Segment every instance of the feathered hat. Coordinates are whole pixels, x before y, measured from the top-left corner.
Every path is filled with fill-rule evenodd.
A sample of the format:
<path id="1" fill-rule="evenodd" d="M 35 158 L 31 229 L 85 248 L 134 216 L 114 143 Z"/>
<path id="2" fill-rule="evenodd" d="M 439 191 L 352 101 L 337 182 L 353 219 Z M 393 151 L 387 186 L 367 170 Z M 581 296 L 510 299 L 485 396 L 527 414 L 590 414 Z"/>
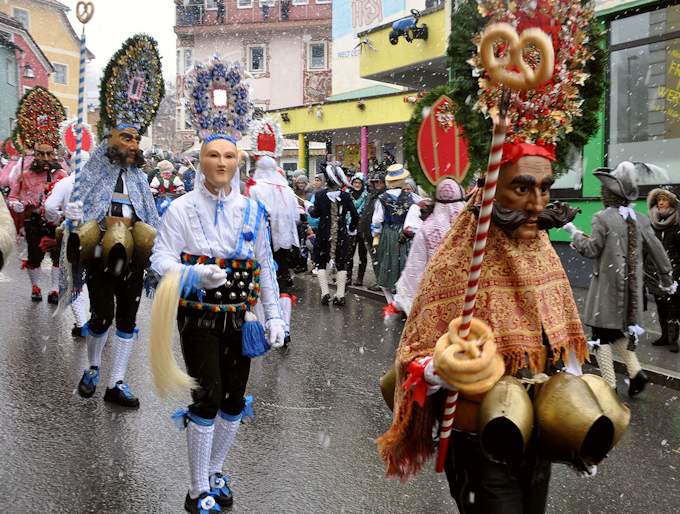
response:
<path id="1" fill-rule="evenodd" d="M 640 162 L 623 161 L 617 165 L 615 169 L 605 168 L 598 168 L 593 173 L 601 182 L 604 187 L 616 195 L 627 200 L 632 201 L 636 200 L 639 196 L 639 191 L 638 186 L 643 176 L 655 177 L 660 180 L 664 181 L 668 181 L 669 177 L 663 169 Z"/>
<path id="2" fill-rule="evenodd" d="M 187 96 L 186 100 L 192 126 L 197 132 L 199 138 L 203 143 L 220 138 L 230 140 L 235 144 L 248 129 L 252 119 L 253 105 L 250 99 L 250 88 L 246 80 L 246 74 L 241 64 L 237 62 L 231 63 L 223 62 L 218 56 L 214 56 L 207 64 L 197 63 L 187 74 L 185 81 Z"/>
<path id="3" fill-rule="evenodd" d="M 99 139 L 102 139 L 105 133 L 112 128 L 121 129 L 133 127 L 143 134 L 154 119 L 165 93 L 165 88 L 162 72 L 162 67 L 157 42 L 151 37 L 145 34 L 137 34 L 128 39 L 107 64 L 100 85 L 100 95 L 101 113 L 98 128 Z"/>
<path id="4" fill-rule="evenodd" d="M 32 149 L 37 144 L 48 144 L 55 148 L 59 147 L 60 137 L 60 125 L 65 119 L 65 110 L 60 101 L 51 93 L 41 87 L 37 86 L 27 92 L 20 101 L 17 112 L 17 128 L 15 134 L 15 146 L 18 146 L 18 140 L 22 141 L 22 146 Z"/>
<path id="5" fill-rule="evenodd" d="M 268 156 L 277 159 L 282 155 L 283 149 L 283 137 L 279 123 L 270 117 L 266 116 L 264 117 L 252 120 L 250 128 L 250 135 L 251 141 L 250 146 L 252 154 L 258 156 Z"/>

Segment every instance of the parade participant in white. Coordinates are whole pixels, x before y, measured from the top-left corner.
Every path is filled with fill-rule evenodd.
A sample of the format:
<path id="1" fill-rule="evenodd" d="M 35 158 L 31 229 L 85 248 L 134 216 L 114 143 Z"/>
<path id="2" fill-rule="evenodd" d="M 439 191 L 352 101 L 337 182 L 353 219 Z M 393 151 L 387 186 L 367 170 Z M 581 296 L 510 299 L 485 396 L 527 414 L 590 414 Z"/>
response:
<path id="1" fill-rule="evenodd" d="M 190 484 L 183 508 L 191 513 L 206 514 L 231 505 L 233 500 L 228 477 L 222 475 L 223 463 L 234 441 L 246 405 L 245 392 L 252 358 L 263 354 L 272 346 L 282 346 L 286 331 L 280 306 L 266 210 L 264 205 L 240 194 L 237 170 L 239 157 L 236 141 L 249 122 L 252 109 L 244 76 L 239 64 L 227 65 L 215 57 L 207 67 L 199 65 L 189 73 L 186 83 L 192 97 L 201 100 L 192 106 L 191 120 L 203 141 L 195 189 L 173 202 L 165 213 L 152 257 L 152 269 L 164 277 L 157 289 L 153 307 L 150 353 L 155 382 L 161 393 L 178 388 L 192 387 L 193 404 L 172 416 L 187 430 Z M 179 369 L 173 355 L 172 343 L 175 318 L 180 330 L 182 352 L 188 375 Z M 265 314 L 268 337 L 251 311 L 260 294 Z M 227 103 L 236 110 L 226 110 L 215 93 L 216 89 L 227 93 Z M 227 123 L 215 125 L 212 121 L 221 119 Z"/>

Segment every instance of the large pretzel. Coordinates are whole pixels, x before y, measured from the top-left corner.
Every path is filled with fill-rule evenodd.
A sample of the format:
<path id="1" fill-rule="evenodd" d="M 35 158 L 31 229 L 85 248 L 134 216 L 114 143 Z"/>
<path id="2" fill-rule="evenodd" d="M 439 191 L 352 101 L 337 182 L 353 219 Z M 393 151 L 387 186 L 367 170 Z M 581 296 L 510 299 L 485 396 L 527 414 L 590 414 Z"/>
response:
<path id="1" fill-rule="evenodd" d="M 529 28 L 518 35 L 515 29 L 508 23 L 495 23 L 488 26 L 482 35 L 480 46 L 480 57 L 483 65 L 493 83 L 502 84 L 511 89 L 524 91 L 536 88 L 546 83 L 552 76 L 554 65 L 554 51 L 551 39 L 546 33 L 537 28 Z M 540 62 L 537 68 L 533 68 L 524 60 L 523 51 L 530 46 L 536 47 L 540 55 Z M 494 43 L 500 40 L 505 41 L 508 45 L 507 53 L 501 58 L 496 56 L 494 50 Z M 507 66 L 512 66 L 520 72 L 509 70 Z"/>
<path id="2" fill-rule="evenodd" d="M 94 4 L 89 1 L 78 1 L 76 8 L 76 16 L 81 23 L 84 24 L 88 23 L 92 17 L 94 13 Z"/>

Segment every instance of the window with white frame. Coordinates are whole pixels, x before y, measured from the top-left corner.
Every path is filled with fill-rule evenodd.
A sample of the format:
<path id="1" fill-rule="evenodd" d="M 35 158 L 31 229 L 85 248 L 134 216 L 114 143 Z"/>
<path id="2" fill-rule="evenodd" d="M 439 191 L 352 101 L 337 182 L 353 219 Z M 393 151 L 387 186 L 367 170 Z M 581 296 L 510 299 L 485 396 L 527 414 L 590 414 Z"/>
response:
<path id="1" fill-rule="evenodd" d="M 186 71 L 192 67 L 193 63 L 193 54 L 192 49 L 188 48 L 184 50 L 184 71 Z"/>
<path id="2" fill-rule="evenodd" d="M 30 30 L 30 15 L 29 11 L 16 7 L 12 7 L 12 17 L 17 21 L 23 25 L 26 30 Z"/>
<path id="3" fill-rule="evenodd" d="M 63 64 L 53 63 L 53 66 L 55 71 L 53 77 L 55 84 L 68 85 L 68 65 Z"/>
<path id="4" fill-rule="evenodd" d="M 6 58 L 6 69 L 7 83 L 11 86 L 17 86 L 17 66 L 15 58 Z"/>
<path id="5" fill-rule="evenodd" d="M 292 0 L 292 4 L 295 5 L 306 5 L 308 4 L 308 0 Z"/>
<path id="6" fill-rule="evenodd" d="M 237 0 L 237 8 L 241 9 L 252 8 L 253 6 L 253 0 Z"/>
<path id="7" fill-rule="evenodd" d="M 260 7 L 261 6 L 273 7 L 275 4 L 275 0 L 259 0 Z"/>
<path id="8" fill-rule="evenodd" d="M 328 4 L 332 3 L 332 0 L 315 0 L 315 3 L 318 4 Z"/>
<path id="9" fill-rule="evenodd" d="M 218 7 L 218 0 L 205 0 L 205 6 L 206 10 L 216 10 Z"/>
<path id="10" fill-rule="evenodd" d="M 266 73 L 266 49 L 265 45 L 248 45 L 248 70 L 252 73 Z"/>
<path id="11" fill-rule="evenodd" d="M 177 107 L 176 110 L 176 117 L 175 119 L 176 123 L 175 128 L 178 132 L 179 131 L 183 130 L 184 126 L 183 114 L 183 110 L 181 107 Z"/>
<path id="12" fill-rule="evenodd" d="M 307 64 L 308 70 L 323 70 L 327 69 L 327 47 L 326 42 L 320 41 L 322 42 L 312 42 L 308 43 L 307 53 L 308 57 L 308 62 Z"/>

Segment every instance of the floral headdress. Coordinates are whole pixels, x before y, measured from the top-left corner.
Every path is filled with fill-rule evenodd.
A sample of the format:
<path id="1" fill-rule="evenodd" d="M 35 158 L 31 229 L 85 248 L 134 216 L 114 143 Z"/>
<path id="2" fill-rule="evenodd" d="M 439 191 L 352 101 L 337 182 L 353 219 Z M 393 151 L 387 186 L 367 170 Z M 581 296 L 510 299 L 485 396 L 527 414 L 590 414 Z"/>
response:
<path id="1" fill-rule="evenodd" d="M 587 65 L 594 55 L 588 44 L 588 29 L 593 17 L 593 10 L 591 6 L 578 0 L 484 0 L 478 2 L 478 9 L 486 24 L 497 23 L 507 23 L 514 27 L 519 35 L 528 28 L 539 28 L 551 38 L 555 54 L 555 63 L 552 78 L 542 86 L 524 91 L 509 91 L 507 114 L 509 124 L 504 152 L 504 161 L 511 161 L 522 155 L 529 153 L 555 159 L 555 145 L 572 131 L 572 121 L 581 116 L 583 100 L 581 90 L 589 76 Z M 469 61 L 473 68 L 473 75 L 478 77 L 479 93 L 475 107 L 486 116 L 498 115 L 506 87 L 492 82 L 481 63 L 480 52 L 476 52 Z M 530 63 L 536 60 L 537 54 L 532 47 L 524 50 L 524 59 Z M 500 58 L 509 53 L 508 44 L 497 44 L 495 53 Z M 481 31 L 473 39 L 479 48 Z"/>
<path id="2" fill-rule="evenodd" d="M 249 86 L 246 81 L 246 75 L 240 63 L 225 63 L 216 55 L 206 64 L 197 63 L 187 74 L 185 82 L 187 94 L 187 106 L 193 128 L 197 131 L 199 138 L 202 142 L 208 142 L 215 139 L 227 139 L 235 143 L 241 138 L 243 133 L 247 130 L 252 119 L 253 105 L 250 99 Z"/>
<path id="3" fill-rule="evenodd" d="M 27 92 L 20 101 L 17 113 L 17 129 L 14 135 L 15 147 L 19 147 L 16 142 L 21 141 L 23 146 L 31 149 L 37 144 L 48 144 L 55 148 L 59 147 L 60 137 L 60 125 L 65 119 L 65 110 L 60 101 L 51 93 L 41 87 L 37 86 Z"/>
<path id="4" fill-rule="evenodd" d="M 128 39 L 110 60 L 104 71 L 100 87 L 101 118 L 98 126 L 99 138 L 102 139 L 106 130 L 112 128 L 120 129 L 133 127 L 143 134 L 154 119 L 165 93 L 161 62 L 157 43 L 150 35 L 138 34 Z"/>

